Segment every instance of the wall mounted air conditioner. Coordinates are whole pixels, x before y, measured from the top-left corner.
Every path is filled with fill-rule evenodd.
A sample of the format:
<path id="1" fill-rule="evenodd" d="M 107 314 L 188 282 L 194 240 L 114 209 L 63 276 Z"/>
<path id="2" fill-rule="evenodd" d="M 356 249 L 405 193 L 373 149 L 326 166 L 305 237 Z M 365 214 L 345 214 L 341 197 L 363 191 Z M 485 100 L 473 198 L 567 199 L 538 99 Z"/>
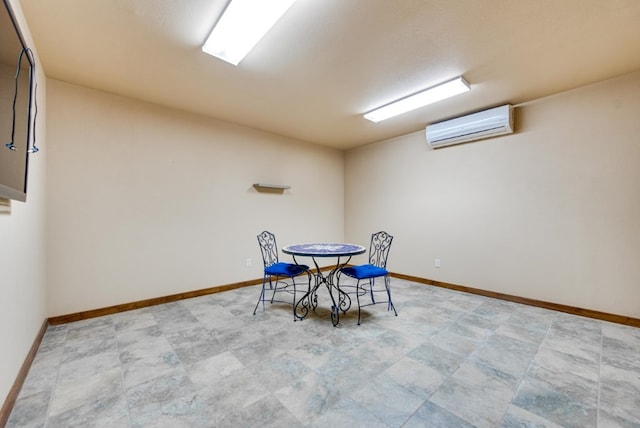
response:
<path id="1" fill-rule="evenodd" d="M 513 133 L 513 107 L 510 105 L 504 105 L 464 116 L 426 126 L 426 138 L 428 143 L 434 148 L 436 148 L 478 140 L 491 137 Z"/>

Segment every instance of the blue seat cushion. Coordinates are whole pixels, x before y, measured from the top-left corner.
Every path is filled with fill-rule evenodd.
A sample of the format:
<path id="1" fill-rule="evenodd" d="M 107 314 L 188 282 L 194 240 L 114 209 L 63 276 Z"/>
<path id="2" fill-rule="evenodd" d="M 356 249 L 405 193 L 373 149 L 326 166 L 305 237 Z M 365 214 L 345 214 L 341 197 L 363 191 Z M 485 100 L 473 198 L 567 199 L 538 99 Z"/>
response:
<path id="1" fill-rule="evenodd" d="M 264 269 L 265 274 L 269 275 L 278 276 L 284 276 L 289 277 L 296 276 L 300 274 L 309 269 L 309 267 L 305 265 L 300 265 L 289 263 L 279 262 L 269 266 Z"/>
<path id="2" fill-rule="evenodd" d="M 374 265 L 368 264 L 355 266 L 348 267 L 342 268 L 342 273 L 354 278 L 359 279 L 365 279 L 383 276 L 389 275 L 386 269 Z"/>

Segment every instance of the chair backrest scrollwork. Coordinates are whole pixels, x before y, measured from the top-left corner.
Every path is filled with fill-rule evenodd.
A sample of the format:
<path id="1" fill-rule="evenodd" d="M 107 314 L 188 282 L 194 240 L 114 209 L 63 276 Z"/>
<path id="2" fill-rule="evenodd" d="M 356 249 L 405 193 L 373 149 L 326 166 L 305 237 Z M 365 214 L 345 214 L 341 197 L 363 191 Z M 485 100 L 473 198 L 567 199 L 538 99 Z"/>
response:
<path id="1" fill-rule="evenodd" d="M 383 231 L 375 233 L 371 235 L 371 242 L 369 250 L 369 264 L 377 266 L 382 268 L 386 268 L 387 260 L 393 238 L 391 235 Z"/>
<path id="2" fill-rule="evenodd" d="M 279 262 L 278 253 L 275 235 L 270 232 L 266 230 L 257 235 L 257 239 L 259 243 L 262 255 L 264 267 L 268 267 Z"/>

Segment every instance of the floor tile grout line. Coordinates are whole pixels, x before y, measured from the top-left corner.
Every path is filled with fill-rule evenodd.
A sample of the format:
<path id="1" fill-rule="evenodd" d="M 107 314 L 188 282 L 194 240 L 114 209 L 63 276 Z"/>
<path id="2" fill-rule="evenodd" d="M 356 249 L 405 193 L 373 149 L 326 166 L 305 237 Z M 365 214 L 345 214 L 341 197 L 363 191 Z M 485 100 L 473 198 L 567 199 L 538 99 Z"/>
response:
<path id="1" fill-rule="evenodd" d="M 603 352 L 604 336 L 604 326 L 601 322 L 600 329 L 600 351 L 598 363 L 598 371 L 597 394 L 596 417 L 596 427 L 600 419 L 600 413 L 601 405 L 600 407 L 601 401 L 600 403 L 601 397 L 601 383 L 602 361 Z"/>
<path id="2" fill-rule="evenodd" d="M 546 330 L 544 338 L 537 344 L 536 351 L 531 360 L 526 370 L 522 376 L 519 380 L 518 385 L 509 403 L 509 407 L 512 405 L 518 407 L 514 402 L 515 398 L 517 397 L 519 392 L 529 373 L 532 367 L 535 362 L 535 358 L 538 353 L 539 352 L 553 325 L 553 322 L 549 324 Z M 503 416 L 500 424 L 504 423 L 504 419 L 507 415 L 509 410 L 508 407 Z"/>
<path id="3" fill-rule="evenodd" d="M 62 365 L 62 360 L 64 356 L 66 348 L 66 344 L 69 332 L 68 325 L 65 329 L 64 339 L 62 342 L 62 350 L 58 359 L 56 367 L 56 373 L 55 380 L 52 386 L 48 404 L 45 416 L 44 428 L 47 428 L 49 425 L 51 408 L 53 403 L 54 396 L 57 389 L 60 373 Z"/>
<path id="4" fill-rule="evenodd" d="M 110 317 L 112 321 L 112 325 L 117 354 L 118 354 L 118 359 L 120 371 L 121 385 L 123 393 L 123 397 L 125 404 L 130 428 L 133 426 L 133 422 L 131 416 L 127 391 L 125 379 L 125 371 L 122 362 L 120 348 L 120 344 L 118 340 L 118 332 L 116 328 L 116 321 L 112 315 Z"/>

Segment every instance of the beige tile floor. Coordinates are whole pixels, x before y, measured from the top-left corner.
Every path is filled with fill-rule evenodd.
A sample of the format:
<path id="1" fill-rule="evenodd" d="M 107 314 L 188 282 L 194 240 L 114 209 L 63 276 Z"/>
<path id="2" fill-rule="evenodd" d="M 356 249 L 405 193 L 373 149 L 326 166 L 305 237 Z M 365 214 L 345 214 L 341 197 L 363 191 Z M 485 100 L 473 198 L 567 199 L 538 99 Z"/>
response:
<path id="1" fill-rule="evenodd" d="M 335 329 L 328 318 L 327 289 L 319 290 L 319 309 L 303 321 L 293 322 L 290 306 L 273 304 L 251 315 L 260 290 L 255 286 L 58 326 L 49 327 L 8 422 L 9 427 L 463 427 L 640 427 L 640 329 L 589 319 L 400 280 L 391 279 L 397 318 L 381 304 L 364 309 L 362 326 L 356 325 L 356 311 L 350 310 Z"/>

